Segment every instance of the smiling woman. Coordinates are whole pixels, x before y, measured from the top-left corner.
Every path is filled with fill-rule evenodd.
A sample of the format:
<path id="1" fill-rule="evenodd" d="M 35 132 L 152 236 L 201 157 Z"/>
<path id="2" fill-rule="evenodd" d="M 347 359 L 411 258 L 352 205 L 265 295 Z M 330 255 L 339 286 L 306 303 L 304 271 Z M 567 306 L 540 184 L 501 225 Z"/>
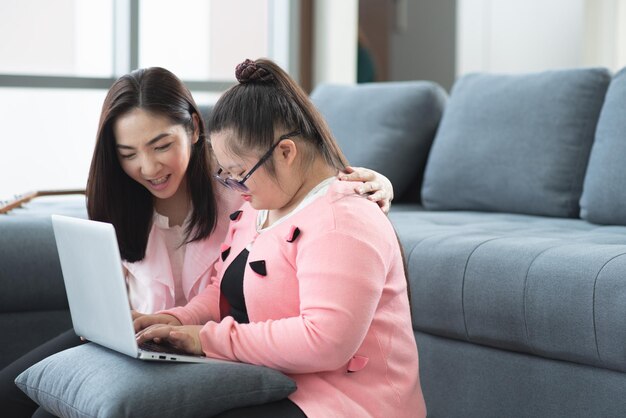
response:
<path id="1" fill-rule="evenodd" d="M 192 116 L 193 126 L 188 129 L 180 125 L 173 125 L 166 116 L 155 114 L 137 107 L 119 118 L 114 125 L 114 134 L 121 167 L 128 176 L 149 190 L 156 199 L 154 200 L 155 210 L 159 213 L 168 215 L 170 225 L 182 226 L 189 211 L 189 199 L 187 194 L 186 173 L 191 157 L 192 146 L 199 140 L 199 119 L 197 115 Z"/>
<path id="2" fill-rule="evenodd" d="M 154 211 L 167 218 L 166 225 L 184 226 L 184 242 L 193 242 L 207 237 L 215 226 L 216 206 L 210 174 L 210 158 L 200 114 L 187 88 L 169 71 L 157 67 L 136 71 L 118 80 L 105 100 L 87 187 L 89 218 L 112 223 L 116 228 L 122 258 L 128 262 L 140 261 L 145 257 Z"/>
<path id="3" fill-rule="evenodd" d="M 226 190 L 214 193 L 210 156 L 200 113 L 188 89 L 175 75 L 164 69 L 156 67 L 135 71 L 120 78 L 113 84 L 104 101 L 86 190 L 88 215 L 91 219 L 112 223 L 115 228 L 125 271 L 131 307 L 142 312 L 152 312 L 186 303 L 201 290 L 214 272 L 214 265 L 219 255 L 219 244 L 224 240 L 230 213 L 242 204 L 242 199 Z M 80 342 L 71 329 L 3 370 L 0 376 L 0 402 L 11 416 L 29 416 L 34 406 L 13 384 L 15 376 L 39 359 Z"/>

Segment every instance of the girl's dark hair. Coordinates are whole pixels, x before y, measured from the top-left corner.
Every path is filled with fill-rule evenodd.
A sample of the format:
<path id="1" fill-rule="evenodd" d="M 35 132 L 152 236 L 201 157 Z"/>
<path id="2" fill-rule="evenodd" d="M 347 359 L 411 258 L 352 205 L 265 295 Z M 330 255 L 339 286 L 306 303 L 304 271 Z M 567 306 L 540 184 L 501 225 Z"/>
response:
<path id="1" fill-rule="evenodd" d="M 205 238 L 213 231 L 216 221 L 216 204 L 211 181 L 211 161 L 202 117 L 188 89 L 174 74 L 162 68 L 154 67 L 137 70 L 118 79 L 109 90 L 103 105 L 86 189 L 88 214 L 90 219 L 112 223 L 115 228 L 122 258 L 130 263 L 144 259 L 154 211 L 152 194 L 144 187 L 129 177 L 123 170 L 118 159 L 113 126 L 118 118 L 137 108 L 168 118 L 172 123 L 182 125 L 191 137 L 194 132 L 193 115 L 197 115 L 199 138 L 192 146 L 191 156 L 186 175 L 192 206 L 190 221 L 185 232 L 185 241 L 190 242 Z"/>
<path id="2" fill-rule="evenodd" d="M 314 146 L 321 153 L 327 164 L 339 170 L 344 170 L 348 163 L 340 148 L 334 139 L 326 122 L 309 99 L 306 93 L 277 64 L 267 59 L 259 59 L 255 61 L 247 60 L 237 66 L 236 76 L 240 84 L 233 86 L 220 97 L 212 111 L 208 126 L 209 133 L 230 129 L 239 139 L 239 143 L 232 145 L 241 149 L 270 149 L 279 133 L 275 133 L 276 128 L 285 130 L 282 134 L 299 130 L 301 137 Z M 267 163 L 267 170 L 272 174 L 274 169 L 271 158 Z"/>

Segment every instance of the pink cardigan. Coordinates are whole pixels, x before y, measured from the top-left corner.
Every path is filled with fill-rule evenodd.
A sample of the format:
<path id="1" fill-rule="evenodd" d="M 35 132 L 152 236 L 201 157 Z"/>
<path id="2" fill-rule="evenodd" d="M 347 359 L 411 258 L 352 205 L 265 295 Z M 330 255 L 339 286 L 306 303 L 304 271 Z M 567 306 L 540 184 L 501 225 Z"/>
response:
<path id="1" fill-rule="evenodd" d="M 184 324 L 205 324 L 200 334 L 203 351 L 208 356 L 267 366 L 285 372 L 297 382 L 298 389 L 289 397 L 311 418 L 352 417 L 425 417 L 426 411 L 419 380 L 417 350 L 412 330 L 405 275 L 398 241 L 391 224 L 375 204 L 353 193 L 354 183 L 335 181 L 326 194 L 274 227 L 258 234 L 255 227 L 257 212 L 247 204 L 243 205 L 242 212 L 231 224 L 223 250 L 224 262 L 210 285 L 186 306 L 165 311 L 174 315 Z M 240 324 L 222 313 L 228 308 L 220 295 L 220 283 L 225 267 L 253 240 L 244 277 L 244 292 L 250 324 Z"/>

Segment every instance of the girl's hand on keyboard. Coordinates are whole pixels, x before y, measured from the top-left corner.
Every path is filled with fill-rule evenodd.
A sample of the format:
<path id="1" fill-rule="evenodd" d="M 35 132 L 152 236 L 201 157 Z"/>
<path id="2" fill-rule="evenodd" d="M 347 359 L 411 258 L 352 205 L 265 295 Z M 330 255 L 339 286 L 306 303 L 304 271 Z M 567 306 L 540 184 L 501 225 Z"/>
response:
<path id="1" fill-rule="evenodd" d="M 166 340 L 176 348 L 191 354 L 199 355 L 203 354 L 200 341 L 199 334 L 202 327 L 198 325 L 176 326 L 161 324 L 154 324 L 145 329 L 137 335 L 137 339 L 138 343 L 151 340 L 157 342 Z"/>
<path id="2" fill-rule="evenodd" d="M 134 316 L 134 328 L 137 335 L 136 335 L 138 342 L 140 336 L 144 333 L 147 328 L 153 325 L 158 324 L 173 325 L 178 326 L 182 325 L 178 319 L 172 315 L 164 314 L 157 314 L 143 315 L 139 314 L 138 316 Z"/>

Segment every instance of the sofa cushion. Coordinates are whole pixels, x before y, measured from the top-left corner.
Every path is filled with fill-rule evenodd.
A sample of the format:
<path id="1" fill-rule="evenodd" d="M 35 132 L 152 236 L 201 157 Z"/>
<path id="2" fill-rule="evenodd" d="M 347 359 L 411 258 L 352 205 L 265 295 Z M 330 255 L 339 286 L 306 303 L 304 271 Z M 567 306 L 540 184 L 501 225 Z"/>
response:
<path id="1" fill-rule="evenodd" d="M 420 381 L 427 404 L 429 417 L 496 418 L 557 418 L 626 417 L 626 374 L 606 369 L 568 362 L 548 359 L 539 356 L 525 355 L 512 351 L 496 349 L 481 345 L 443 338 L 424 333 L 416 333 L 420 359 Z"/>
<path id="2" fill-rule="evenodd" d="M 609 86 L 599 120 L 585 180 L 581 200 L 581 217 L 593 223 L 626 225 L 626 190 L 625 185 L 626 176 L 626 67 L 614 77 Z"/>
<path id="3" fill-rule="evenodd" d="M 16 384 L 32 399 L 48 411 L 58 416 L 73 417 L 207 417 L 232 408 L 264 403 L 285 398 L 296 389 L 295 382 L 280 372 L 260 366 L 218 360 L 204 364 L 153 362 L 141 361 L 109 350 L 93 343 L 89 343 L 57 353 L 32 366 L 17 377 Z"/>
<path id="4" fill-rule="evenodd" d="M 72 326 L 62 274 L 50 219 L 50 213 L 68 214 L 68 216 L 87 217 L 84 194 L 38 197 L 0 217 L 0 327 L 3 331 L 0 337 L 0 369 L 24 354 Z"/>
<path id="5" fill-rule="evenodd" d="M 430 147 L 443 110 L 446 97 L 445 91 L 436 83 L 424 81 L 371 83 L 355 85 L 319 85 L 311 95 L 311 99 L 325 118 L 351 165 L 370 168 L 387 176 L 392 183 L 397 197 L 401 197 L 412 190 L 415 200 L 419 199 L 419 193 L 422 175 Z"/>
<path id="6" fill-rule="evenodd" d="M 49 215 L 45 217 L 39 216 L 4 216 L 0 217 L 0 246 L 2 253 L 2 260 L 0 264 L 0 312 L 16 312 L 50 310 L 64 310 L 68 309 L 67 299 L 52 227 Z"/>
<path id="7" fill-rule="evenodd" d="M 462 77 L 455 83 L 428 160 L 422 191 L 422 202 L 427 209 L 444 210 L 478 210 L 566 217 L 578 217 L 583 180 L 598 118 L 610 77 L 606 69 L 573 69 L 521 75 L 470 74 Z"/>
<path id="8" fill-rule="evenodd" d="M 579 219 L 554 218 L 523 215 L 460 211 L 448 212 L 400 212 L 389 214 L 405 250 L 411 288 L 413 327 L 419 331 L 484 345 L 626 372 L 626 282 L 623 277 L 626 266 L 626 227 L 594 225 Z"/>

